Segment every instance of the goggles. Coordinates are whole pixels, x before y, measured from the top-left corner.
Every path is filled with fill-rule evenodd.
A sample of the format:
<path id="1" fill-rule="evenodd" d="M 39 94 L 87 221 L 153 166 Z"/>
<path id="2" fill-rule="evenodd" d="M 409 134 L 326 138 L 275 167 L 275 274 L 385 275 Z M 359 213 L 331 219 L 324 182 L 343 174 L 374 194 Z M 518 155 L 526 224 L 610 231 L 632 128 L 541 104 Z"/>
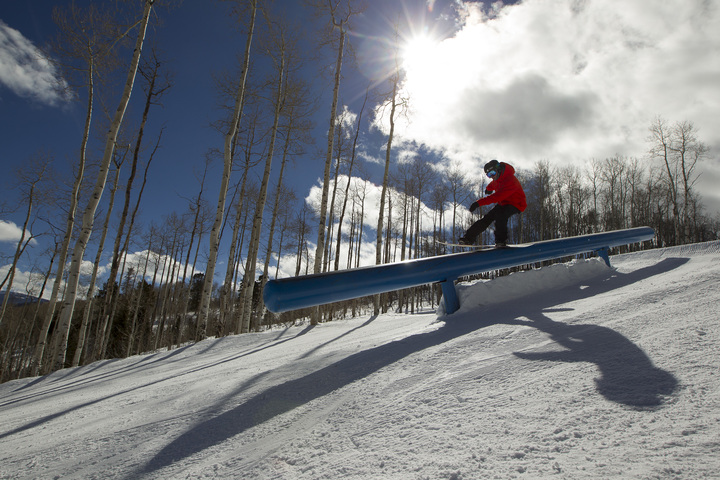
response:
<path id="1" fill-rule="evenodd" d="M 498 175 L 496 170 L 491 170 L 486 173 L 486 174 L 488 177 L 493 178 Z"/>

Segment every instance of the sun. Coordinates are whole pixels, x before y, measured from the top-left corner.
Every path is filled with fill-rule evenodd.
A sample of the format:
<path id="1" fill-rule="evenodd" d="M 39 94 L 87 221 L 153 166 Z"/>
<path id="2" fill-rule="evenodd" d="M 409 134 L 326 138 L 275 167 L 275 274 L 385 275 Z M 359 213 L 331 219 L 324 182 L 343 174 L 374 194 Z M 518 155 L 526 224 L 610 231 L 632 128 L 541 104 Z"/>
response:
<path id="1" fill-rule="evenodd" d="M 446 95 L 448 84 L 453 81 L 447 76 L 451 72 L 447 49 L 443 48 L 442 41 L 431 34 L 419 33 L 406 38 L 400 50 L 400 66 L 404 72 L 403 87 L 404 92 L 411 100 L 414 107 L 433 110 Z"/>
<path id="2" fill-rule="evenodd" d="M 440 42 L 438 39 L 429 34 L 423 33 L 419 33 L 405 39 L 404 43 L 401 49 L 401 55 L 402 67 L 407 71 L 420 68 L 424 65 L 427 65 L 429 61 L 432 61 L 437 51 Z"/>

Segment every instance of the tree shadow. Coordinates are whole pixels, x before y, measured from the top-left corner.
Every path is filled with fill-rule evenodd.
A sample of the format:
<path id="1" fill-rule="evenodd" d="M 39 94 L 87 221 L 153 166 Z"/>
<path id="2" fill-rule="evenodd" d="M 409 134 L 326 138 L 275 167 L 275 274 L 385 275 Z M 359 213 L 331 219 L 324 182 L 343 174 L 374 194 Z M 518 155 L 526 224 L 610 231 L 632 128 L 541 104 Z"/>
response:
<path id="1" fill-rule="evenodd" d="M 557 342 L 575 347 L 565 354 L 566 361 L 589 361 L 597 363 L 604 375 L 598 382 L 598 392 L 611 401 L 633 406 L 641 405 L 660 405 L 660 395 L 669 395 L 676 389 L 677 381 L 672 375 L 655 367 L 645 353 L 624 336 L 608 328 L 596 326 L 569 326 L 554 322 L 543 315 L 543 301 L 550 303 L 546 307 L 584 298 L 625 286 L 671 270 L 683 264 L 688 259 L 667 259 L 662 262 L 627 274 L 612 273 L 608 278 L 593 279 L 593 286 L 585 288 L 567 288 L 555 296 L 539 295 L 530 302 L 514 303 L 506 317 L 485 319 L 445 316 L 446 323 L 439 329 L 414 335 L 351 355 L 335 363 L 302 377 L 273 386 L 231 409 L 224 407 L 242 393 L 245 387 L 240 387 L 204 412 L 198 423 L 164 447 L 146 464 L 130 474 L 127 478 L 140 478 L 222 443 L 243 432 L 368 376 L 410 355 L 495 324 L 526 324 L 548 332 Z M 523 311 L 523 305 L 541 306 L 540 313 Z M 551 359 L 549 354 L 535 354 L 538 359 Z M 520 317 L 528 317 L 528 312 L 534 320 L 529 322 L 521 321 Z M 516 354 L 528 358 L 534 354 Z"/>
<path id="2" fill-rule="evenodd" d="M 39 376 L 33 380 L 14 389 L 11 393 L 16 393 L 25 390 L 31 390 L 41 384 L 62 384 L 56 389 L 47 389 L 34 395 L 44 395 L 58 392 L 81 386 L 85 384 L 106 380 L 129 373 L 134 374 L 139 367 L 147 367 L 153 364 L 162 363 L 166 365 L 172 362 L 182 362 L 184 358 L 169 360 L 190 349 L 199 347 L 199 343 L 189 343 L 169 350 L 140 355 L 133 361 L 128 361 L 128 359 L 116 358 L 95 361 L 89 365 L 60 370 L 46 375 Z M 231 360 L 256 353 L 261 351 L 295 339 L 310 332 L 315 326 L 309 325 L 298 333 L 289 335 L 290 327 L 281 330 L 276 337 L 267 341 L 265 345 L 255 347 L 247 352 L 233 355 Z M 223 337 L 208 342 L 196 355 L 202 355 L 216 349 L 231 337 Z M 0 407 L 25 400 L 31 397 L 18 397 L 7 403 L 0 403 Z M 107 366 L 124 361 L 124 365 L 120 368 L 108 370 Z M 97 375 L 93 375 L 95 371 L 103 372 Z"/>
<path id="3" fill-rule="evenodd" d="M 306 358 L 310 356 L 316 352 L 330 344 L 338 341 L 342 338 L 351 334 L 365 327 L 377 319 L 378 315 L 372 315 L 367 321 L 360 325 L 352 329 L 348 330 L 339 336 L 319 345 L 314 348 L 310 350 L 299 358 Z"/>

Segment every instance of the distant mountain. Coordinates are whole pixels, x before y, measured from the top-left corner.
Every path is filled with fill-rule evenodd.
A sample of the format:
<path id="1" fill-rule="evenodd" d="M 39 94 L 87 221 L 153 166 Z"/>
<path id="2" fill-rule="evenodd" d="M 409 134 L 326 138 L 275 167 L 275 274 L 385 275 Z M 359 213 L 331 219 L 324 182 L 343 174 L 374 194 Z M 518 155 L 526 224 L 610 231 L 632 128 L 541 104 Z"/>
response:
<path id="1" fill-rule="evenodd" d="M 38 300 L 38 298 L 30 295 L 14 292 L 10 292 L 10 299 L 9 304 L 15 306 L 19 306 L 36 303 Z M 4 298 L 7 292 L 2 291 L 4 292 L 0 292 L 0 304 L 4 302 Z M 47 300 L 41 299 L 42 304 L 47 302 Z"/>

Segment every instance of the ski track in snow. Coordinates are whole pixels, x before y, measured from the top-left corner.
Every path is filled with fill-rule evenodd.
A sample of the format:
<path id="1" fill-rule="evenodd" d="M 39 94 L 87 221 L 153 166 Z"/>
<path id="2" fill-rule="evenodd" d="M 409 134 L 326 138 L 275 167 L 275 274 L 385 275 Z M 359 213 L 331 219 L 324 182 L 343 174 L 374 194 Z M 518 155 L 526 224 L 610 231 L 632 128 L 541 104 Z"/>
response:
<path id="1" fill-rule="evenodd" d="M 720 299 L 720 241 L 611 257 L 612 270 L 598 259 L 555 265 L 491 280 L 458 285 L 462 308 L 450 317 L 428 311 L 416 314 L 388 314 L 205 341 L 169 351 L 109 361 L 0 385 L 0 478 L 161 479 L 251 478 L 256 479 L 449 479 L 521 478 L 594 479 L 614 478 L 655 479 L 720 478 L 720 327 L 716 308 Z"/>

